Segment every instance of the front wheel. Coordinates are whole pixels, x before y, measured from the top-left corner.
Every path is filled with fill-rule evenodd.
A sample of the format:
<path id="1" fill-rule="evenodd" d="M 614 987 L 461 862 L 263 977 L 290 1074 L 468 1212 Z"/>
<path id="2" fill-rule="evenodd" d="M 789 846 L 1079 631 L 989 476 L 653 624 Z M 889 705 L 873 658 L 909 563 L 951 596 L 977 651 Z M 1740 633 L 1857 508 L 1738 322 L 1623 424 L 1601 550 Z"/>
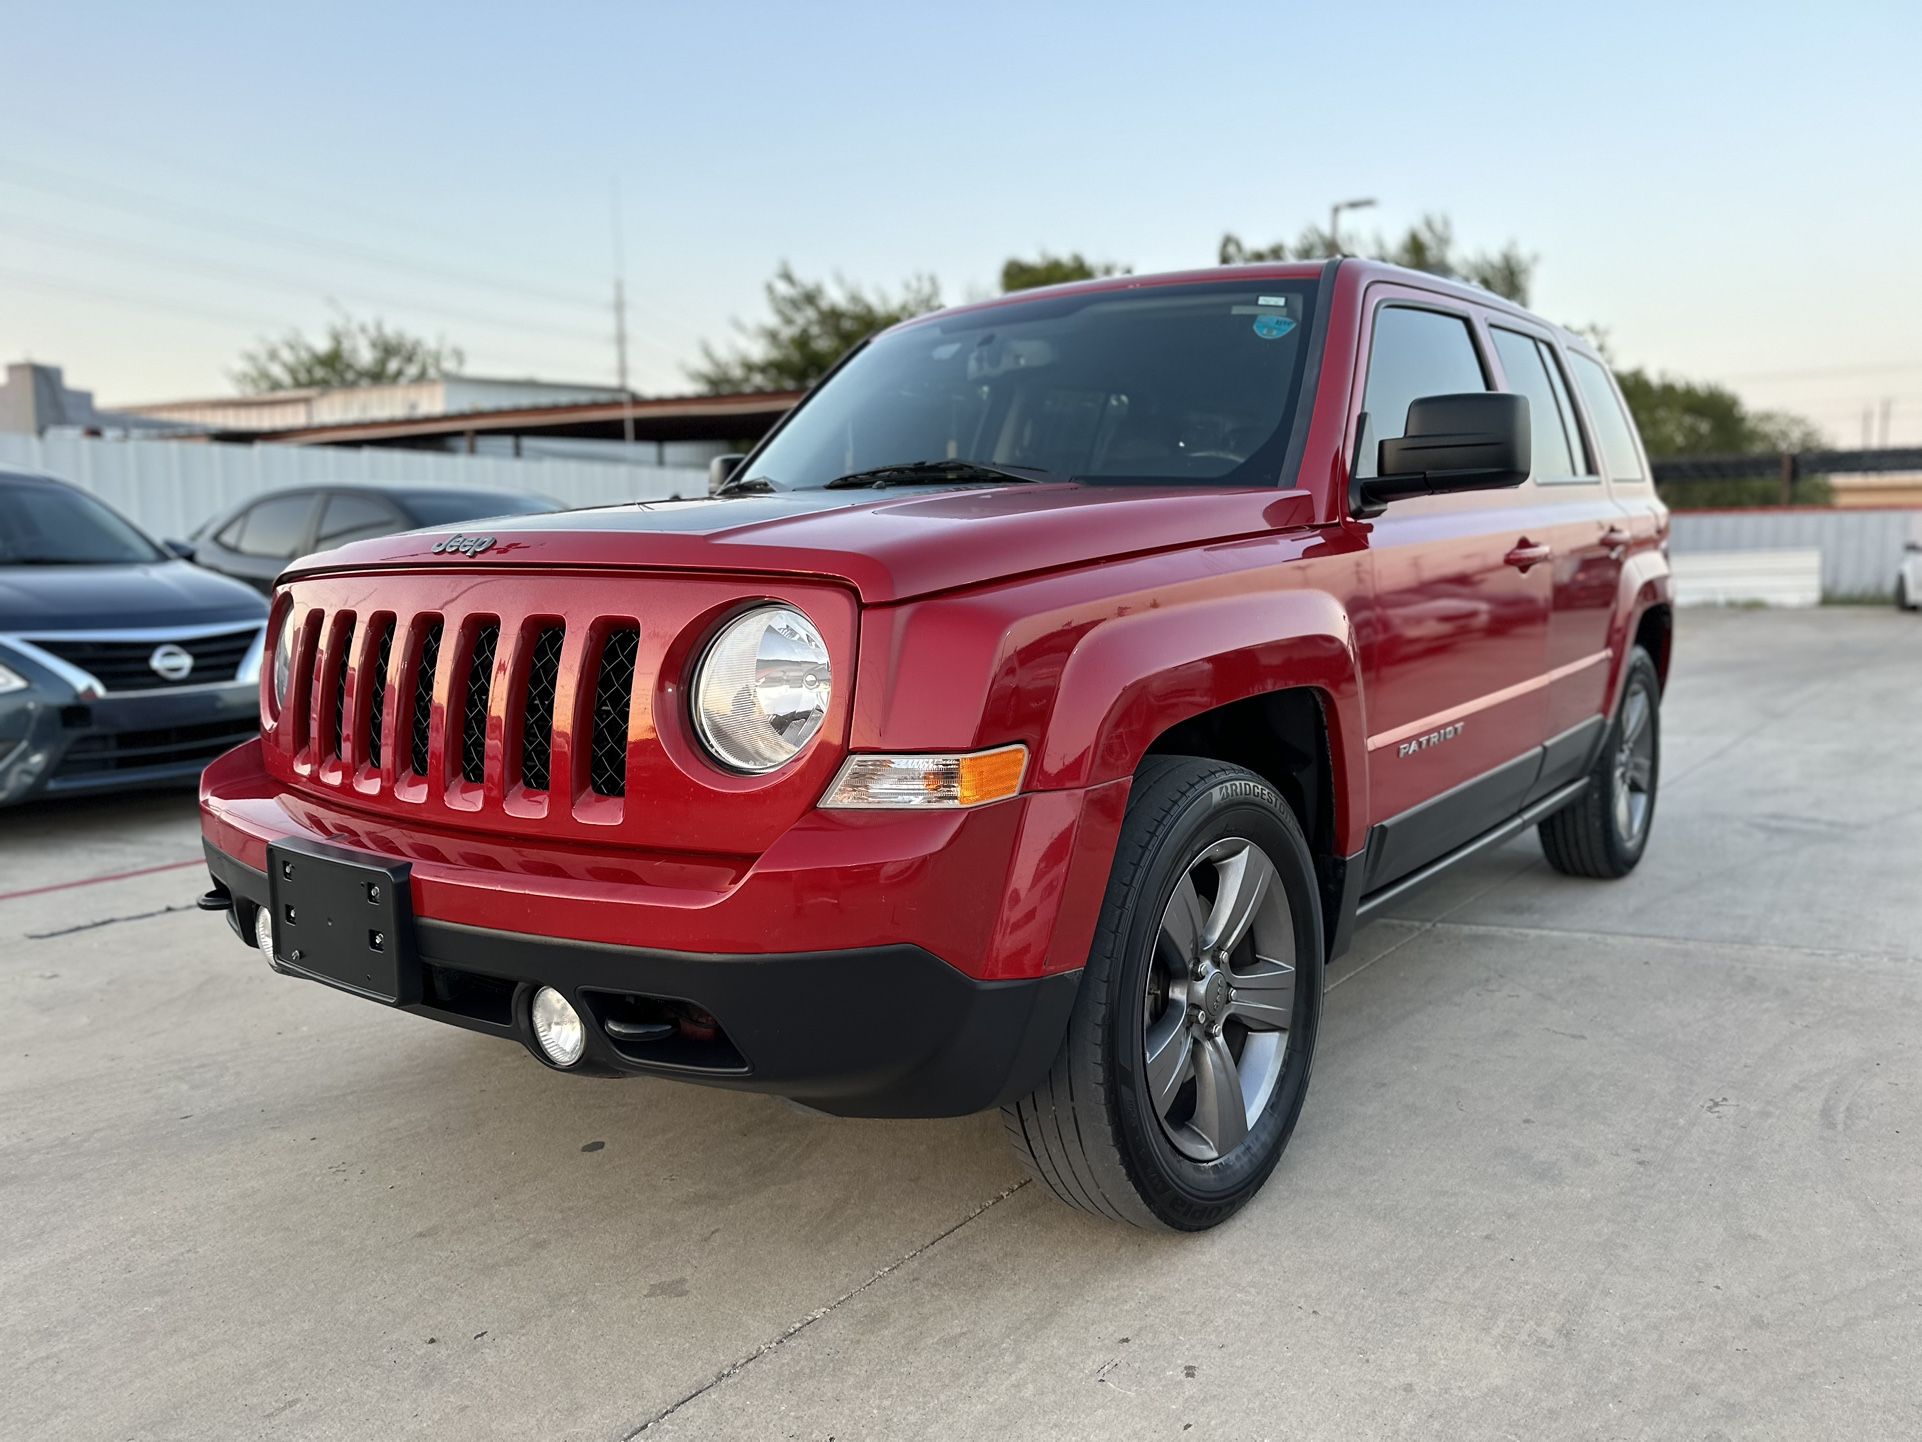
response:
<path id="1" fill-rule="evenodd" d="M 1090 1212 L 1147 1227 L 1200 1230 L 1217 1224 L 1242 1206 L 1263 1184 L 1287 1144 L 1305 1097 L 1322 996 L 1322 921 L 1310 852 L 1292 810 L 1264 780 L 1242 768 L 1194 758 L 1154 757 L 1137 773 L 1104 906 L 1067 1035 L 1049 1077 L 1028 1097 L 1003 1109 L 1010 1140 L 1032 1174 L 1064 1201 Z"/>

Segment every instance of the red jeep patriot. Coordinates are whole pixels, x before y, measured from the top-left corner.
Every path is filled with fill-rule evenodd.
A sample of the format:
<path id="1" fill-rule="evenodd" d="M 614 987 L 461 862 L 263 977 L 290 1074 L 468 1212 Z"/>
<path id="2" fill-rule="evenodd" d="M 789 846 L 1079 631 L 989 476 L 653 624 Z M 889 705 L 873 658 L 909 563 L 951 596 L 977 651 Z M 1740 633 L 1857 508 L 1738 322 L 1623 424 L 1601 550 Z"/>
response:
<path id="1" fill-rule="evenodd" d="M 905 1117 L 1001 1107 L 1016 1151 L 1062 1200 L 1124 1222 L 1199 1230 L 1237 1210 L 1274 1169 L 1304 1104 L 1327 964 L 1361 920 L 1454 862 L 1535 824 L 1551 864 L 1571 876 L 1621 877 L 1636 865 L 1650 833 L 1671 622 L 1665 511 L 1616 386 L 1583 341 L 1479 290 L 1369 262 L 1341 260 L 1098 280 L 932 313 L 865 342 L 703 499 L 612 507 L 357 542 L 295 564 L 277 587 L 261 692 L 262 734 L 207 769 L 201 802 L 215 908 L 280 971 L 520 1044 L 560 1071 L 661 1076 L 776 1093 L 834 1113 Z"/>

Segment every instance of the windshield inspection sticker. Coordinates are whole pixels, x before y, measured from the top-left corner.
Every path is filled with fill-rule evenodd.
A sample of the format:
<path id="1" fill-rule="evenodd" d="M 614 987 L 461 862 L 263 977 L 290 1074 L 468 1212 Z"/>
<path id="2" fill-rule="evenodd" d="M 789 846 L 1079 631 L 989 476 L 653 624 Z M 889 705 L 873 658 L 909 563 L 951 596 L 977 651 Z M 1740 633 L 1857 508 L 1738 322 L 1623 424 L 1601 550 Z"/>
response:
<path id="1" fill-rule="evenodd" d="M 1266 340 L 1276 340 L 1285 336 L 1295 328 L 1295 321 L 1285 316 L 1271 315 L 1261 315 L 1256 317 L 1253 323 L 1253 329 L 1258 336 Z"/>

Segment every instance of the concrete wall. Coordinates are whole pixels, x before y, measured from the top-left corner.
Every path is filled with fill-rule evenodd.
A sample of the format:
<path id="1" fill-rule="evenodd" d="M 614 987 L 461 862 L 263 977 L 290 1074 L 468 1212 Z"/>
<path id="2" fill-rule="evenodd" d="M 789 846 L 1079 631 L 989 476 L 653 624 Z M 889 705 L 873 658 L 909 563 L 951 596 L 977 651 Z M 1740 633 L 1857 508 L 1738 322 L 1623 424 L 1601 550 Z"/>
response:
<path id="1" fill-rule="evenodd" d="M 283 487 L 329 483 L 377 482 L 495 487 L 551 495 L 568 507 L 707 494 L 704 468 L 608 464 L 582 460 L 470 456 L 392 449 L 217 444 L 159 440 L 117 440 L 86 437 L 0 434 L 0 466 L 49 474 L 94 492 L 158 538 L 181 538 L 219 510 L 253 495 Z"/>
<path id="2" fill-rule="evenodd" d="M 1826 599 L 1861 599 L 1892 596 L 1906 540 L 1922 540 L 1922 509 L 1864 509 L 1782 508 L 1774 509 L 1675 512 L 1670 549 L 1675 554 L 1716 552 L 1818 550 L 1822 558 L 1822 592 Z"/>

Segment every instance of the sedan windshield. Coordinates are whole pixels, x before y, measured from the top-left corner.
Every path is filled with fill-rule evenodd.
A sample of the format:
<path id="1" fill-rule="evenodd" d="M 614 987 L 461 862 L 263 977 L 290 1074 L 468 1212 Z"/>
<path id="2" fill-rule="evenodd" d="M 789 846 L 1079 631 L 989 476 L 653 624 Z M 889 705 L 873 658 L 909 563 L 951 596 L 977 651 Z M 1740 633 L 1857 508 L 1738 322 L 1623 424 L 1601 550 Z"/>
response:
<path id="1" fill-rule="evenodd" d="M 55 485 L 0 485 L 0 565 L 87 565 L 144 564 L 166 559 L 163 553 L 128 521 L 87 494 Z"/>
<path id="2" fill-rule="evenodd" d="M 742 473 L 744 489 L 818 489 L 857 475 L 887 486 L 896 467 L 910 483 L 927 484 L 942 462 L 957 463 L 957 482 L 996 484 L 983 467 L 1021 473 L 1000 479 L 1264 486 L 1276 484 L 1296 409 L 1316 288 L 1312 280 L 1239 280 L 1050 296 L 935 317 L 881 337 L 853 357 L 813 394 Z"/>

